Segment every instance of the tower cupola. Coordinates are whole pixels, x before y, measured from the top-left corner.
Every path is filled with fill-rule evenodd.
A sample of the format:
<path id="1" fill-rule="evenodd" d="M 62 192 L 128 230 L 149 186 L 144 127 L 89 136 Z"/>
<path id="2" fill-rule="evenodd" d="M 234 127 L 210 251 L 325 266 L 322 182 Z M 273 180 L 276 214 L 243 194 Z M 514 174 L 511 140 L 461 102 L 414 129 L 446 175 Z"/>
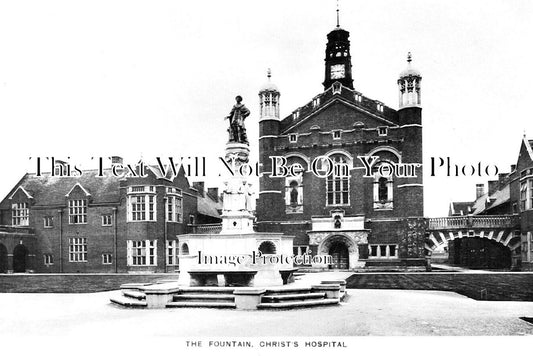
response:
<path id="1" fill-rule="evenodd" d="M 271 71 L 272 70 L 268 69 L 267 74 L 267 81 L 261 88 L 259 92 L 260 106 L 260 119 L 275 119 L 279 120 L 279 101 L 280 93 L 277 87 L 271 80 Z"/>
<path id="2" fill-rule="evenodd" d="M 399 109 L 410 107 L 421 107 L 421 82 L 422 78 L 421 74 L 417 69 L 413 68 L 411 63 L 412 59 L 410 51 L 407 56 L 407 67 L 401 72 L 398 80 L 399 92 Z"/>
<path id="3" fill-rule="evenodd" d="M 325 69 L 324 90 L 330 88 L 333 83 L 338 81 L 344 86 L 353 89 L 352 71 L 350 49 L 349 32 L 341 28 L 339 22 L 339 10 L 337 7 L 337 26 L 327 36 L 328 41 L 326 46 L 325 61 Z"/>

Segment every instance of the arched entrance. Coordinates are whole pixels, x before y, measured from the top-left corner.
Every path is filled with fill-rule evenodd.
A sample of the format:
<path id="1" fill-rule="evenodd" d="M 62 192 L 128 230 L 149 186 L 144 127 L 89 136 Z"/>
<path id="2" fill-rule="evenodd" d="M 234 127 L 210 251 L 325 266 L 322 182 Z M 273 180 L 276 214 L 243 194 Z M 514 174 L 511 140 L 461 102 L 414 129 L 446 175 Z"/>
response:
<path id="1" fill-rule="evenodd" d="M 7 273 L 8 269 L 8 257 L 7 248 L 2 244 L 0 244 L 0 273 Z"/>
<path id="2" fill-rule="evenodd" d="M 450 241 L 448 247 L 449 257 L 448 261 L 453 264 L 470 268 L 493 269 L 507 269 L 511 268 L 511 250 L 500 243 L 490 240 L 477 237 L 466 237 L 461 239 L 457 239 Z"/>
<path id="3" fill-rule="evenodd" d="M 349 254 L 347 245 L 341 241 L 336 241 L 331 244 L 328 255 L 332 256 L 332 263 L 329 268 L 336 269 L 349 269 Z"/>
<path id="4" fill-rule="evenodd" d="M 27 248 L 22 244 L 20 244 L 15 247 L 13 254 L 13 272 L 16 273 L 21 273 L 26 272 L 26 262 L 28 253 Z"/>

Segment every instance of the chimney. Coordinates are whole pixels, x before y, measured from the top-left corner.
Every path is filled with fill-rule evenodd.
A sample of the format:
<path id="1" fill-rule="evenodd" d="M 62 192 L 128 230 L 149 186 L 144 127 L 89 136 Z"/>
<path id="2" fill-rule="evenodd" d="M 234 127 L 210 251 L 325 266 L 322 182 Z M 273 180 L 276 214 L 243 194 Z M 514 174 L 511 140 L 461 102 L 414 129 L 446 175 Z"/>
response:
<path id="1" fill-rule="evenodd" d="M 204 182 L 193 182 L 193 187 L 199 192 L 201 196 L 204 196 Z"/>
<path id="2" fill-rule="evenodd" d="M 515 171 L 516 169 L 516 164 L 512 164 L 510 168 L 511 168 L 511 172 Z"/>
<path id="3" fill-rule="evenodd" d="M 118 156 L 111 156 L 111 161 L 112 165 L 119 164 L 123 164 L 123 158 Z"/>
<path id="4" fill-rule="evenodd" d="M 476 184 L 476 199 L 477 199 L 484 195 L 484 184 Z"/>
<path id="5" fill-rule="evenodd" d="M 498 175 L 498 179 L 499 185 L 498 189 L 501 190 L 504 186 L 507 181 L 507 177 L 510 175 L 507 173 L 501 173 L 499 174 Z"/>
<path id="6" fill-rule="evenodd" d="M 208 195 L 216 202 L 218 202 L 219 201 L 218 188 L 208 188 Z"/>
<path id="7" fill-rule="evenodd" d="M 497 180 L 491 180 L 493 181 L 488 181 L 488 195 L 490 196 L 496 192 L 499 188 L 499 181 Z"/>

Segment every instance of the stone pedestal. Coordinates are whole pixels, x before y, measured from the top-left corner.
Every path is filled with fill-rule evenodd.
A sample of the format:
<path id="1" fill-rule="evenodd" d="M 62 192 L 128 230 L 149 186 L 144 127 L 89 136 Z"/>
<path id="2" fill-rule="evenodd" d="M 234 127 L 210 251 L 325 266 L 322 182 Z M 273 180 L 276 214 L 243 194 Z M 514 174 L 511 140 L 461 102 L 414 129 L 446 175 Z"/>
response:
<path id="1" fill-rule="evenodd" d="M 189 286 L 191 279 L 189 273 L 188 273 L 197 262 L 197 255 L 178 255 L 179 263 L 179 273 L 178 282 L 179 286 Z"/>
<path id="2" fill-rule="evenodd" d="M 322 292 L 326 294 L 326 298 L 331 299 L 340 299 L 340 292 L 341 286 L 338 284 L 323 284 L 319 285 L 314 285 L 311 287 L 313 292 Z"/>
<path id="3" fill-rule="evenodd" d="M 154 309 L 165 308 L 167 304 L 172 301 L 174 293 L 179 292 L 178 283 L 166 283 L 164 284 L 157 284 L 144 287 L 143 289 L 146 296 L 147 308 Z"/>
<path id="4" fill-rule="evenodd" d="M 236 308 L 243 310 L 256 310 L 259 303 L 260 305 L 262 296 L 264 295 L 266 291 L 265 289 L 251 288 L 239 288 L 233 292 L 235 299 Z"/>

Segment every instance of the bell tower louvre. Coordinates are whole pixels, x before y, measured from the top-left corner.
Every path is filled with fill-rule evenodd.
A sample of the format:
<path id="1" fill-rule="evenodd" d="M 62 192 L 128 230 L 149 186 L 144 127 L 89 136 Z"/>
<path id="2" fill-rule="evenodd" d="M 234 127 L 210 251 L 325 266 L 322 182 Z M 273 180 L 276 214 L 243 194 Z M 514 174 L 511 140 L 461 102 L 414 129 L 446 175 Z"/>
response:
<path id="1" fill-rule="evenodd" d="M 352 69 L 351 60 L 350 49 L 349 32 L 341 28 L 339 22 L 339 10 L 337 7 L 337 24 L 335 29 L 330 32 L 327 36 L 328 41 L 326 46 L 325 59 L 325 69 L 324 90 L 327 90 L 333 83 L 337 81 L 347 88 L 353 89 Z"/>

